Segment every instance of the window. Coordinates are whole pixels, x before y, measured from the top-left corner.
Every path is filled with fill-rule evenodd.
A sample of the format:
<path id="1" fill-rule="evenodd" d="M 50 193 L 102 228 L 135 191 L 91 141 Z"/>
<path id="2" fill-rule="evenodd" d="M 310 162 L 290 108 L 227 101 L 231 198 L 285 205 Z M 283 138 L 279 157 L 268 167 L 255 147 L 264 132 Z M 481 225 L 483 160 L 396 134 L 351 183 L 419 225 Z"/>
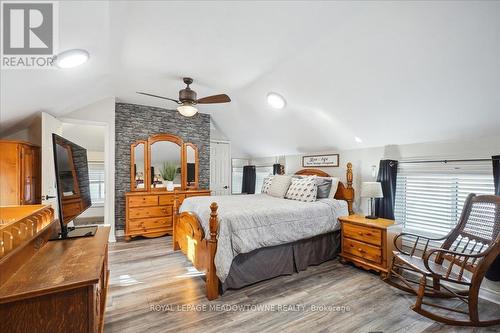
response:
<path id="1" fill-rule="evenodd" d="M 100 205 L 104 205 L 105 186 L 104 179 L 104 163 L 100 162 L 89 162 L 89 175 L 90 191 L 92 203 L 93 206 Z"/>
<path id="2" fill-rule="evenodd" d="M 245 159 L 232 159 L 232 194 L 241 194 L 242 187 L 243 173 L 243 166 L 249 165 L 250 161 Z M 273 174 L 273 166 L 263 165 L 259 166 L 256 166 L 256 176 L 255 193 L 260 193 L 262 186 L 264 178 L 268 176 Z"/>
<path id="3" fill-rule="evenodd" d="M 400 163 L 398 170 L 395 205 L 395 219 L 403 224 L 406 231 L 431 236 L 444 236 L 455 226 L 460 216 L 465 199 L 469 193 L 482 194 L 494 194 L 494 185 L 490 162 L 474 162 L 452 162 L 444 163 L 440 162 L 422 163 Z"/>
<path id="4" fill-rule="evenodd" d="M 232 170 L 232 194 L 241 194 L 242 189 L 243 171 L 243 167 L 233 167 Z"/>
<path id="5" fill-rule="evenodd" d="M 272 165 L 270 166 L 256 166 L 256 178 L 255 193 L 261 193 L 261 191 L 264 179 L 270 175 L 273 175 L 273 167 Z"/>

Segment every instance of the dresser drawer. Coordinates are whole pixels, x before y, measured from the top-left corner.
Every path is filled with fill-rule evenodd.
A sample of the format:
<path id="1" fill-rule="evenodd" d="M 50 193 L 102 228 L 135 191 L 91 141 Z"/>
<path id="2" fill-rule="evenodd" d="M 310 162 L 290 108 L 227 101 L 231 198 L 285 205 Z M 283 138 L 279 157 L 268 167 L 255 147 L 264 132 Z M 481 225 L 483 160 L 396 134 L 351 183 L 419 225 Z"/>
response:
<path id="1" fill-rule="evenodd" d="M 346 237 L 357 240 L 367 243 L 379 246 L 383 245 L 382 244 L 382 234 L 381 230 L 373 228 L 354 225 L 355 224 L 344 223 L 342 227 L 342 232 L 344 233 L 344 237 Z"/>
<path id="2" fill-rule="evenodd" d="M 156 218 L 137 219 L 131 220 L 127 223 L 130 231 L 145 231 L 151 229 L 163 228 L 168 227 L 172 227 L 172 222 L 173 220 L 171 216 L 168 217 Z"/>
<path id="3" fill-rule="evenodd" d="M 175 199 L 175 195 L 160 195 L 159 198 L 159 205 L 173 205 Z M 185 197 L 186 196 L 182 194 L 177 196 L 179 201 L 179 204 L 181 204 Z"/>
<path id="4" fill-rule="evenodd" d="M 150 206 L 154 206 L 158 205 L 158 196 L 156 195 L 147 195 L 143 196 L 129 196 L 128 201 L 129 207 L 137 207 Z"/>
<path id="5" fill-rule="evenodd" d="M 171 216 L 172 214 L 172 207 L 170 206 L 155 206 L 157 207 L 131 208 L 130 207 L 129 212 L 128 216 L 130 219 L 141 218 L 160 217 L 164 217 Z"/>
<path id="6" fill-rule="evenodd" d="M 382 248 L 378 247 L 357 241 L 346 238 L 342 238 L 342 251 L 345 253 L 366 259 L 373 262 L 380 264 L 382 261 Z"/>

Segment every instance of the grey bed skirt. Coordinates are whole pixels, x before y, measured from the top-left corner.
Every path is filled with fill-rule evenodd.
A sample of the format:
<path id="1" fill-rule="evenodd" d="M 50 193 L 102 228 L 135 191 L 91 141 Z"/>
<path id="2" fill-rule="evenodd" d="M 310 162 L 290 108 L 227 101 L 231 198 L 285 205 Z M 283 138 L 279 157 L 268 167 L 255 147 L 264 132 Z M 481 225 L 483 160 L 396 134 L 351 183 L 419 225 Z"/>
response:
<path id="1" fill-rule="evenodd" d="M 340 231 L 335 231 L 330 233 L 319 235 L 312 238 L 300 240 L 292 243 L 258 249 L 248 253 L 237 255 L 234 259 L 231 266 L 229 274 L 224 283 L 220 284 L 222 293 L 228 289 L 238 289 L 257 282 L 283 275 L 290 275 L 306 269 L 311 265 L 318 265 L 326 261 L 336 258 L 340 248 Z"/>

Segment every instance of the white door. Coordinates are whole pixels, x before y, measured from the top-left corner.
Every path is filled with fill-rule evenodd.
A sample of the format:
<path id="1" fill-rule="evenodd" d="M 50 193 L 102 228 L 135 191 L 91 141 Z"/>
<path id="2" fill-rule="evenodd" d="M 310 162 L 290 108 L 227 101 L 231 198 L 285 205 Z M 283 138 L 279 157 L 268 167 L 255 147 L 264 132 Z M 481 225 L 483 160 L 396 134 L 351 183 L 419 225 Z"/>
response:
<path id="1" fill-rule="evenodd" d="M 52 132 L 61 136 L 62 130 L 62 122 L 49 114 L 42 112 L 41 131 L 41 156 L 42 178 L 42 204 L 51 204 L 55 211 L 55 216 L 58 216 L 57 207 L 57 196 L 55 171 L 53 151 Z"/>
<path id="2" fill-rule="evenodd" d="M 211 141 L 210 150 L 210 190 L 212 191 L 212 195 L 227 195 L 231 194 L 231 166 L 230 143 L 223 141 Z"/>

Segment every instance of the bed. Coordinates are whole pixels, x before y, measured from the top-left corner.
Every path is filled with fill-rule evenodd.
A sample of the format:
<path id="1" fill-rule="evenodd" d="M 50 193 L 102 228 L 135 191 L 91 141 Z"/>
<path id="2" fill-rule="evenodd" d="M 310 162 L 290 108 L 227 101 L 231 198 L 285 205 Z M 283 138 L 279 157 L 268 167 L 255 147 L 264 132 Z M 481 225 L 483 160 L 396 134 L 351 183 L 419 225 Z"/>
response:
<path id="1" fill-rule="evenodd" d="M 176 196 L 174 202 L 174 217 L 173 240 L 174 250 L 181 250 L 193 264 L 197 270 L 205 272 L 206 280 L 206 295 L 209 300 L 215 299 L 227 289 L 238 288 L 281 275 L 294 273 L 333 258 L 337 255 L 339 244 L 339 232 L 338 217 L 352 213 L 352 204 L 354 197 L 354 191 L 352 187 L 352 164 L 347 163 L 346 183 L 339 182 L 334 199 L 322 199 L 308 203 L 271 197 L 265 194 L 189 198 L 180 205 L 181 198 Z M 302 169 L 295 175 L 316 175 L 322 177 L 329 177 L 328 173 L 315 169 Z"/>

